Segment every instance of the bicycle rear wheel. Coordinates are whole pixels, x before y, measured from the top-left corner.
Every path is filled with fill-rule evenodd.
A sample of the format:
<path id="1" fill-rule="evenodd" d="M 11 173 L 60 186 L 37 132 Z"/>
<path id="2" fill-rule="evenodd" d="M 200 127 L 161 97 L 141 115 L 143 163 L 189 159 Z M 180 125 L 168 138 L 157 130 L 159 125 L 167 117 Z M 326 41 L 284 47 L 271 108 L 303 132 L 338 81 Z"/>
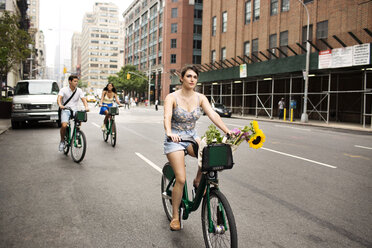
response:
<path id="1" fill-rule="evenodd" d="M 167 162 L 164 166 L 161 181 L 161 192 L 163 207 L 167 217 L 170 222 L 172 219 L 173 214 L 172 203 L 172 192 L 175 181 L 175 178 L 169 175 L 168 174 L 168 178 L 165 174 L 165 172 L 168 171 L 172 170 L 172 169 L 169 162 Z M 169 179 L 169 178 L 173 178 L 174 179 Z"/>
<path id="2" fill-rule="evenodd" d="M 71 155 L 73 160 L 77 163 L 81 162 L 83 159 L 85 155 L 86 151 L 86 146 L 87 146 L 85 134 L 80 130 L 78 130 L 77 129 L 76 134 L 73 138 L 71 144 Z"/>
<path id="3" fill-rule="evenodd" d="M 117 134 L 116 125 L 115 121 L 112 121 L 111 132 L 111 144 L 114 148 L 115 147 L 117 138 Z"/>
<path id="4" fill-rule="evenodd" d="M 231 208 L 226 198 L 219 190 L 212 188 L 209 195 L 210 199 L 211 220 L 213 223 L 213 230 L 209 231 L 209 224 L 207 200 L 207 196 L 205 196 L 203 200 L 201 216 L 203 233 L 205 244 L 207 248 L 222 247 L 238 247 L 237 231 L 234 216 Z M 227 229 L 225 228 L 225 222 Z"/>

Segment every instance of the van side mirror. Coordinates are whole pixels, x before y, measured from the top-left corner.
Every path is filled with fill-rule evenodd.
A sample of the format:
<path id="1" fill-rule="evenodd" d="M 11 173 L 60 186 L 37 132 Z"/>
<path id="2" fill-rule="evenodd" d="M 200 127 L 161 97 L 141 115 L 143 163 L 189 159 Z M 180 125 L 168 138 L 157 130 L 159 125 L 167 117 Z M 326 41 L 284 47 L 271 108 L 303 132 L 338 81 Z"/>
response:
<path id="1" fill-rule="evenodd" d="M 12 97 L 13 96 L 13 92 L 12 91 L 8 91 L 8 97 Z"/>

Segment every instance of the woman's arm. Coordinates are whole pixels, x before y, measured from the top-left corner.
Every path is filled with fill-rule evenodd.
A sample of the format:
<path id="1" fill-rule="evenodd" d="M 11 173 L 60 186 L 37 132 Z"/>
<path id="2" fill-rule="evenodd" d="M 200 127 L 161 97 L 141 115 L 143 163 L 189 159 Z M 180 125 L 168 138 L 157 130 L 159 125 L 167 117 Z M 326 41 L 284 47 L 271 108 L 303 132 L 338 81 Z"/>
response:
<path id="1" fill-rule="evenodd" d="M 171 138 L 173 142 L 178 142 L 180 141 L 180 137 L 176 134 L 173 134 L 171 130 L 171 122 L 173 109 L 174 101 L 174 97 L 170 94 L 168 94 L 165 99 L 164 104 L 164 127 L 166 135 Z"/>
<path id="2" fill-rule="evenodd" d="M 102 94 L 100 101 L 99 106 L 102 107 L 103 99 L 105 95 L 106 91 L 103 91 Z"/>
<path id="3" fill-rule="evenodd" d="M 122 106 L 118 98 L 118 96 L 115 92 L 115 97 L 116 103 L 120 106 Z"/>
<path id="4" fill-rule="evenodd" d="M 201 106 L 206 114 L 213 123 L 225 133 L 227 134 L 231 134 L 231 132 L 224 123 L 221 118 L 212 108 L 208 100 L 205 95 L 201 94 L 200 93 L 201 99 Z"/>

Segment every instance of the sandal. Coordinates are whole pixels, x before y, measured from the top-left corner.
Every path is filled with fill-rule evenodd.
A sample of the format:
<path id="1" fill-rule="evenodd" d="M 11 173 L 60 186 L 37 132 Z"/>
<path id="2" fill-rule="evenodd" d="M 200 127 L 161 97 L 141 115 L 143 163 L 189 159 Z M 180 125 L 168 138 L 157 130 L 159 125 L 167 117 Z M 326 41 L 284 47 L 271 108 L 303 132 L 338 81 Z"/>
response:
<path id="1" fill-rule="evenodd" d="M 173 231 L 179 231 L 181 229 L 180 222 L 180 221 L 176 219 L 172 219 L 172 221 L 170 223 L 170 230 Z"/>

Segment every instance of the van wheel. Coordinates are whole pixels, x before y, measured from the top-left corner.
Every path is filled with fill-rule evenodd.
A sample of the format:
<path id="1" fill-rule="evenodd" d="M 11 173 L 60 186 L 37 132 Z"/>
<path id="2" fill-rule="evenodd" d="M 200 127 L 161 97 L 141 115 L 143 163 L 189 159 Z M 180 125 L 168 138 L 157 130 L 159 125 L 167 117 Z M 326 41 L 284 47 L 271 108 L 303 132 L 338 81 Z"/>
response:
<path id="1" fill-rule="evenodd" d="M 11 124 L 12 129 L 18 129 L 20 126 L 20 122 L 16 121 L 13 121 L 12 119 Z"/>

